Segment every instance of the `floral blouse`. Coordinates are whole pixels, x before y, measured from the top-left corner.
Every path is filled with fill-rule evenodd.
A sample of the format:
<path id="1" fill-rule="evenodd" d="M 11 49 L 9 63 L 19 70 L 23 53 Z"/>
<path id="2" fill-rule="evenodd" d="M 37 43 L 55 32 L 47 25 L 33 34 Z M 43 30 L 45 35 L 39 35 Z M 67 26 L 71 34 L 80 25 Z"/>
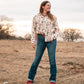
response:
<path id="1" fill-rule="evenodd" d="M 59 28 L 56 16 L 54 16 L 54 20 L 52 21 L 49 19 L 47 15 L 45 16 L 43 16 L 43 15 L 39 13 L 37 14 L 33 17 L 32 29 L 31 42 L 34 43 L 35 43 L 35 40 L 36 36 L 34 35 L 39 34 L 45 34 L 45 42 L 51 41 L 52 40 L 56 38 L 57 38 L 59 30 Z"/>

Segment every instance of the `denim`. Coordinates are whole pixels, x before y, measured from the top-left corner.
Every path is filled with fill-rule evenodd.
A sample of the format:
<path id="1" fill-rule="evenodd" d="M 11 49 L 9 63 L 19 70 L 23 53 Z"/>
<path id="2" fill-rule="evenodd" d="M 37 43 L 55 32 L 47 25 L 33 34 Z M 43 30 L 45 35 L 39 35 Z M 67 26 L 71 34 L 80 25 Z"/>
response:
<path id="1" fill-rule="evenodd" d="M 49 60 L 50 68 L 50 75 L 49 82 L 56 82 L 56 79 L 57 69 L 55 56 L 56 54 L 55 53 L 56 51 L 57 39 L 54 39 L 52 42 L 48 41 L 50 42 L 45 42 L 45 37 L 43 36 L 37 35 L 37 39 L 36 48 L 35 57 L 29 71 L 28 75 L 28 79 L 27 80 L 33 81 L 37 71 L 37 69 L 42 57 L 46 47 L 47 47 Z"/>

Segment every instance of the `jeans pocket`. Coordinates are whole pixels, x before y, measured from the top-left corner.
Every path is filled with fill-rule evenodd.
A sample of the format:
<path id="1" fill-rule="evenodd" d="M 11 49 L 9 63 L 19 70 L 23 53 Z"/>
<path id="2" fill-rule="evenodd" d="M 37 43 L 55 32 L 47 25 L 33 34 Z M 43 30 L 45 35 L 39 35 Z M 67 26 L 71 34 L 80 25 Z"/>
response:
<path id="1" fill-rule="evenodd" d="M 54 39 L 53 41 L 53 45 L 56 46 L 57 44 L 57 39 Z"/>
<path id="2" fill-rule="evenodd" d="M 37 45 L 42 45 L 43 43 L 43 37 L 38 35 L 37 38 Z"/>

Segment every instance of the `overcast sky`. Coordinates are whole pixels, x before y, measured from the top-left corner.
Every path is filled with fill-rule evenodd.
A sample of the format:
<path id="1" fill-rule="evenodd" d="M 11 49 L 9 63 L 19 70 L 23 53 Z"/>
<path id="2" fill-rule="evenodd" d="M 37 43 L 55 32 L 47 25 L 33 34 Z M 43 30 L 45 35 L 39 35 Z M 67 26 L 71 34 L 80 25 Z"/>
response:
<path id="1" fill-rule="evenodd" d="M 51 13 L 52 13 L 57 16 L 59 25 L 61 27 L 65 25 L 66 25 L 66 27 L 72 24 L 73 24 L 73 27 L 77 27 L 77 26 L 82 28 L 83 30 L 84 28 L 84 0 L 49 0 L 51 3 Z M 15 20 L 21 20 L 19 21 L 23 20 L 27 20 L 31 21 L 33 16 L 39 12 L 39 8 L 42 1 L 45 1 L 43 0 L 32 0 L 34 1 L 30 0 L 0 0 L 0 15 L 5 15 L 9 17 L 9 18 L 13 18 Z"/>

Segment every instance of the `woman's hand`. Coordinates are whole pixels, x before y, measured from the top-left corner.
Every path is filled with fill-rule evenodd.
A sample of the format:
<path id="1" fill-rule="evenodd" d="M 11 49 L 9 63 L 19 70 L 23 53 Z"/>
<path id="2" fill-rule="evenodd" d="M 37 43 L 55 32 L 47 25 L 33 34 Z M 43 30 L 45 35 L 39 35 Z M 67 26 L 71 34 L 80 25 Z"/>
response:
<path id="1" fill-rule="evenodd" d="M 32 46 L 35 50 L 36 48 L 36 44 L 34 43 L 32 43 Z"/>

